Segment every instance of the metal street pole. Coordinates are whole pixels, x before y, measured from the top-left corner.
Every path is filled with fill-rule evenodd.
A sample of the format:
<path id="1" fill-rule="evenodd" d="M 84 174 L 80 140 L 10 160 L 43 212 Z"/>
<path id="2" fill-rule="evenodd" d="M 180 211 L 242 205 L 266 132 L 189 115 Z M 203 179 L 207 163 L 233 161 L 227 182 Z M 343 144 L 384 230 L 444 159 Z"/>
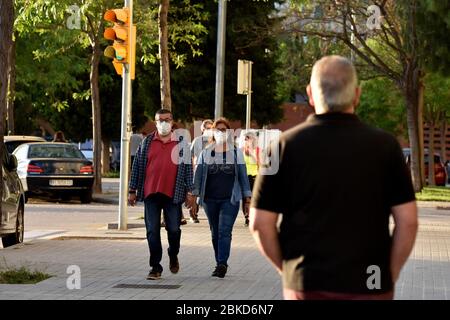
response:
<path id="1" fill-rule="evenodd" d="M 120 174 L 119 214 L 118 225 L 118 230 L 127 230 L 128 213 L 127 209 L 128 201 L 128 187 L 129 165 L 129 145 L 131 129 L 131 100 L 132 96 L 131 77 L 131 69 L 130 64 L 126 64 L 123 69 L 122 94 L 122 112 L 121 117 L 122 121 L 121 126 L 121 151 Z M 133 26 L 133 0 L 125 0 L 125 7 L 129 7 L 129 24 Z M 134 38 L 129 35 L 131 40 Z"/>
<path id="2" fill-rule="evenodd" d="M 252 85 L 252 66 L 253 62 L 252 61 L 248 61 L 248 87 L 247 100 L 246 119 L 246 130 L 249 130 L 251 126 L 251 105 Z"/>
<path id="3" fill-rule="evenodd" d="M 227 0 L 218 0 L 218 19 L 217 42 L 216 67 L 216 77 L 215 100 L 215 119 L 223 116 L 223 107 L 224 85 L 225 59 L 225 51 L 226 29 L 226 16 Z"/>

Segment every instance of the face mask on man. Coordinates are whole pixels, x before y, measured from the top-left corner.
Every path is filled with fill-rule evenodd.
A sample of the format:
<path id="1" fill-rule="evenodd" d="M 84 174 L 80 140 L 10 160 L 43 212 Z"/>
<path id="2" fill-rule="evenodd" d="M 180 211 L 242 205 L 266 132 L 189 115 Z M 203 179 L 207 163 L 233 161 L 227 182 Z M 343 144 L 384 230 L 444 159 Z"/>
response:
<path id="1" fill-rule="evenodd" d="M 217 144 L 222 144 L 226 142 L 228 136 L 226 132 L 216 131 L 214 133 L 214 138 Z"/>
<path id="2" fill-rule="evenodd" d="M 164 121 L 164 122 L 157 121 L 156 125 L 158 132 L 161 136 L 166 136 L 169 134 L 170 134 L 172 127 L 171 123 L 167 122 Z"/>

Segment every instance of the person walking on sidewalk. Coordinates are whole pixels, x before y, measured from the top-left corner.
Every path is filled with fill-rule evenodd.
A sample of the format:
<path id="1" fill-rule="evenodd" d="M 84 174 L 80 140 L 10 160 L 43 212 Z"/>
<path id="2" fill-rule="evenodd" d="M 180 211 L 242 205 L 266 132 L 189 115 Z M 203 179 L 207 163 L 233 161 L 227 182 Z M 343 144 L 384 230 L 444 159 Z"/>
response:
<path id="1" fill-rule="evenodd" d="M 244 136 L 244 143 L 243 148 L 244 160 L 246 165 L 247 173 L 250 185 L 250 189 L 253 190 L 254 182 L 258 173 L 260 161 L 260 149 L 257 145 L 258 140 L 254 132 L 247 132 Z M 243 210 L 245 221 L 245 226 L 249 226 L 249 221 L 248 212 L 244 212 L 244 202 L 243 205 Z"/>
<path id="2" fill-rule="evenodd" d="M 216 267 L 211 276 L 223 278 L 227 272 L 228 266 L 228 259 L 230 255 L 232 234 L 232 230 L 239 211 L 240 201 L 243 200 L 245 204 L 245 210 L 248 211 L 251 197 L 251 192 L 242 151 L 235 147 L 234 143 L 230 142 L 232 138 L 229 133 L 230 125 L 226 119 L 220 118 L 214 122 L 212 143 L 206 147 L 206 149 L 200 153 L 197 164 L 194 176 L 194 186 L 193 195 L 199 197 L 199 204 L 203 206 L 209 222 L 211 231 L 213 248 L 215 253 Z"/>
<path id="3" fill-rule="evenodd" d="M 212 130 L 213 120 L 209 119 L 205 119 L 201 124 L 201 128 L 202 135 L 197 137 L 192 141 L 190 151 L 191 151 L 192 163 L 194 170 L 195 170 L 197 160 L 199 155 L 205 148 L 209 143 L 212 136 Z M 190 210 L 190 221 L 194 223 L 198 223 L 200 222 L 198 218 L 199 205 L 195 205 Z"/>
<path id="4" fill-rule="evenodd" d="M 172 273 L 177 273 L 179 269 L 178 255 L 180 247 L 181 231 L 180 226 L 182 214 L 182 204 L 185 200 L 187 207 L 193 206 L 195 198 L 191 194 L 193 187 L 193 173 L 190 161 L 184 161 L 185 156 L 182 152 L 189 148 L 183 148 L 184 138 L 176 136 L 172 129 L 173 119 L 171 111 L 164 109 L 159 109 L 155 116 L 157 131 L 150 134 L 144 139 L 138 148 L 133 164 L 131 178 L 129 185 L 129 202 L 133 207 L 137 201 L 144 201 L 145 209 L 145 222 L 150 255 L 149 264 L 152 269 L 146 278 L 152 280 L 160 278 L 163 268 L 160 263 L 162 259 L 162 247 L 160 233 L 161 210 L 163 211 L 169 245 L 168 252 L 170 262 L 169 266 Z"/>
<path id="5" fill-rule="evenodd" d="M 414 245 L 418 225 L 415 195 L 410 174 L 406 166 L 401 147 L 395 137 L 381 130 L 362 123 L 354 113 L 359 101 L 361 91 L 358 86 L 355 68 L 348 59 L 337 56 L 329 56 L 321 59 L 313 67 L 310 85 L 307 89 L 310 105 L 315 108 L 315 115 L 310 115 L 307 121 L 282 134 L 279 143 L 270 150 L 279 155 L 279 169 L 274 175 L 265 175 L 260 171 L 255 183 L 250 219 L 250 228 L 261 251 L 271 262 L 282 277 L 284 299 L 392 299 L 395 282 Z M 390 236 L 389 221 L 391 213 L 395 224 L 394 233 Z M 278 214 L 282 214 L 281 224 L 278 230 Z"/>

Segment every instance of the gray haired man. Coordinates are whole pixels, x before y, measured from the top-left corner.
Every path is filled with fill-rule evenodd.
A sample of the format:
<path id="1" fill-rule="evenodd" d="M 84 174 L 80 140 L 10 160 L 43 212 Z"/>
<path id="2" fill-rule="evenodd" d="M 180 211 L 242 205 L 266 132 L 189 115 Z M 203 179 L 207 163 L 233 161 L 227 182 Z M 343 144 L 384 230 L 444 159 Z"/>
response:
<path id="1" fill-rule="evenodd" d="M 280 153 L 278 173 L 271 175 L 258 175 L 254 188 L 250 216 L 250 227 L 261 251 L 270 261 L 282 277 L 284 299 L 393 299 L 394 285 L 413 247 L 417 230 L 417 210 L 411 178 L 403 157 L 402 149 L 394 136 L 366 125 L 353 113 L 359 102 L 361 90 L 358 86 L 355 68 L 348 59 L 337 56 L 327 56 L 314 64 L 310 84 L 307 89 L 310 103 L 315 109 L 315 115 L 311 115 L 306 122 L 295 127 L 282 135 L 279 143 Z M 389 220 L 392 214 L 395 224 L 394 232 L 390 235 Z M 279 230 L 276 225 L 281 214 L 282 218 Z"/>

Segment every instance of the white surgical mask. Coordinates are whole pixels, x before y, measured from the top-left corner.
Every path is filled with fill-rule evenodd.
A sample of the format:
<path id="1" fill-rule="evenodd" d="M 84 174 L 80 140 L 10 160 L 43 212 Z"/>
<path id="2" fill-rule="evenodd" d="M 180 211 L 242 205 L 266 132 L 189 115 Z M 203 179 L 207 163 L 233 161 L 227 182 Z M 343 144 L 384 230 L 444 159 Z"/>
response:
<path id="1" fill-rule="evenodd" d="M 214 133 L 214 138 L 217 144 L 222 144 L 226 142 L 227 140 L 227 136 L 228 136 L 226 132 L 216 131 Z"/>
<path id="2" fill-rule="evenodd" d="M 157 121 L 156 124 L 157 129 L 159 134 L 162 136 L 167 136 L 171 131 L 172 127 L 171 123 L 167 122 L 163 122 Z"/>
<path id="3" fill-rule="evenodd" d="M 211 129 L 207 129 L 203 132 L 203 136 L 207 137 L 209 138 L 213 136 L 213 131 Z"/>

